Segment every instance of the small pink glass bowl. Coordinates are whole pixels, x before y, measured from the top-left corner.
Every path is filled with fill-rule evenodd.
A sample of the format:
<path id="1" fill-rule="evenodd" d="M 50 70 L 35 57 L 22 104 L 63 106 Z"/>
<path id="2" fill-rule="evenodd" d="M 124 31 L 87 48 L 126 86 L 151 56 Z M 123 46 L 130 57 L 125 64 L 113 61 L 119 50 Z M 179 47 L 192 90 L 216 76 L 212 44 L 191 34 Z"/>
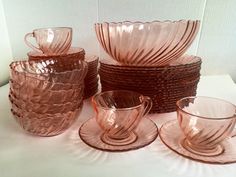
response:
<path id="1" fill-rule="evenodd" d="M 179 125 L 182 131 L 185 136 L 185 138 L 181 143 L 184 148 L 193 153 L 204 156 L 215 156 L 220 154 L 224 152 L 224 147 L 220 144 L 228 137 L 230 137 L 235 126 L 236 120 L 236 106 L 224 100 L 208 97 L 202 97 L 198 96 L 196 97 L 187 97 L 177 101 L 177 114 Z"/>
<path id="2" fill-rule="evenodd" d="M 11 110 L 12 113 L 14 117 L 21 127 L 26 131 L 31 134 L 39 136 L 46 136 L 44 137 L 58 135 L 62 133 L 68 129 L 77 119 L 81 111 L 82 107 L 82 105 L 77 108 L 77 109 L 69 111 L 70 112 L 51 114 L 36 114 L 38 113 L 24 111 L 14 105 L 11 106 L 13 106 Z"/>
<path id="3" fill-rule="evenodd" d="M 26 34 L 24 39 L 27 46 L 28 46 L 34 50 L 34 51 L 42 53 L 46 55 L 55 55 L 66 54 L 70 48 L 71 47 L 72 39 L 72 28 L 68 27 L 57 27 L 53 28 L 44 28 L 32 30 L 34 31 Z M 34 46 L 28 39 L 31 37 L 35 38 L 38 47 Z"/>
<path id="4" fill-rule="evenodd" d="M 23 84 L 21 85 L 14 81 L 10 80 L 10 93 L 12 94 L 19 99 L 25 102 L 39 103 L 42 104 L 60 104 L 68 102 L 72 102 L 78 100 L 83 97 L 84 86 L 83 84 L 79 85 L 76 85 L 76 87 L 72 89 L 61 89 L 57 88 L 53 89 L 48 85 L 40 85 L 36 84 L 36 85 L 27 84 Z M 63 88 L 63 84 L 61 88 Z"/>
<path id="5" fill-rule="evenodd" d="M 117 90 L 115 91 L 109 91 L 100 93 L 92 97 L 92 101 L 94 109 L 96 113 L 96 120 L 98 124 L 104 132 L 101 137 L 102 141 L 107 144 L 114 145 L 126 145 L 135 142 L 138 138 L 135 132 L 135 129 L 138 125 L 140 121 L 150 110 L 152 106 L 152 102 L 150 98 L 135 92 L 123 90 Z"/>
<path id="6" fill-rule="evenodd" d="M 25 80 L 24 78 L 21 74 L 20 76 L 17 74 L 19 73 L 15 74 L 14 71 L 11 71 L 11 82 L 16 83 L 15 86 L 17 85 L 21 87 L 26 87 L 29 89 L 37 89 L 47 91 L 45 90 L 50 90 L 54 91 L 63 90 L 77 89 L 82 87 L 85 84 L 83 83 L 84 82 L 75 84 L 69 83 L 65 83 L 53 82 L 49 82 L 44 80 L 36 79 L 33 77 L 25 77 Z M 17 79 L 18 78 L 20 79 Z M 19 88 L 18 89 L 19 91 Z"/>
<path id="7" fill-rule="evenodd" d="M 58 62 L 59 61 L 52 59 L 48 60 L 26 61 L 15 61 L 10 64 L 10 69 L 11 79 L 17 81 L 19 84 L 28 80 L 26 79 L 35 80 L 35 81 L 39 80 L 57 83 L 66 83 L 77 84 L 82 83 L 86 75 L 88 67 L 87 68 L 87 63 L 81 60 L 77 60 L 72 63 L 70 61 L 69 64 Z"/>
<path id="8" fill-rule="evenodd" d="M 15 97 L 11 92 L 9 95 L 9 99 L 11 103 L 12 104 L 16 105 L 19 108 L 25 111 L 29 112 L 33 112 L 39 114 L 50 114 L 63 113 L 75 110 L 76 109 L 80 106 L 83 99 L 83 97 L 81 97 L 77 100 L 72 101 L 59 104 L 54 103 L 52 104 L 45 104 L 32 102 L 28 101 L 24 101 Z"/>
<path id="9" fill-rule="evenodd" d="M 183 55 L 192 43 L 196 36 L 198 32 L 200 24 L 199 20 L 182 20 L 178 21 L 170 21 L 136 22 L 131 22 L 127 21 L 114 23 L 116 22 L 107 23 L 109 22 L 99 23 L 95 23 L 95 29 L 98 41 L 105 51 L 108 54 L 115 60 L 119 62 L 124 65 L 145 66 L 158 66 L 167 65 L 171 62 Z"/>

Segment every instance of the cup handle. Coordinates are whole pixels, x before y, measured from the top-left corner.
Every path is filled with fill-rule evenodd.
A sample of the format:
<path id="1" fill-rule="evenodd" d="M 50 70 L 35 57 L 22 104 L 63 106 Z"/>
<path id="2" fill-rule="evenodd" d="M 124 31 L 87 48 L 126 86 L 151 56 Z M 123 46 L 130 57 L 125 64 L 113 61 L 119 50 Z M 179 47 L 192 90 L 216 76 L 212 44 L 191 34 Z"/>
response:
<path id="1" fill-rule="evenodd" d="M 235 127 L 232 133 L 231 138 L 232 138 L 236 137 L 236 127 Z"/>
<path id="2" fill-rule="evenodd" d="M 146 96 L 144 96 L 144 103 L 145 107 L 143 115 L 144 116 L 148 114 L 152 107 L 153 103 L 150 97 Z"/>
<path id="3" fill-rule="evenodd" d="M 236 137 L 236 126 L 235 126 L 232 132 L 230 137 L 232 138 Z M 234 115 L 236 118 L 236 111 Z M 235 119 L 234 121 L 236 121 Z"/>
<path id="4" fill-rule="evenodd" d="M 88 64 L 86 63 L 84 63 L 85 67 L 84 65 L 85 69 L 84 67 L 84 74 L 82 78 L 85 79 L 86 76 L 88 71 Z"/>
<path id="5" fill-rule="evenodd" d="M 34 37 L 34 34 L 32 33 L 27 33 L 24 38 L 24 40 L 27 46 L 28 46 L 34 50 L 34 51 L 42 53 L 42 51 L 37 47 L 36 47 L 28 41 L 28 38 L 33 37 Z"/>

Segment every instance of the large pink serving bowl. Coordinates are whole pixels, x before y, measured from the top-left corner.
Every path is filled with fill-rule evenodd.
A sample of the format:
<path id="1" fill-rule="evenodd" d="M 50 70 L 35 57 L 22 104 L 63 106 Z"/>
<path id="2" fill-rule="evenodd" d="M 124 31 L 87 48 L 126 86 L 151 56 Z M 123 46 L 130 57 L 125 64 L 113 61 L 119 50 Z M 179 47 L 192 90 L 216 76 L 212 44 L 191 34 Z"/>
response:
<path id="1" fill-rule="evenodd" d="M 200 20 L 181 20 L 179 21 L 170 21 L 136 22 L 131 22 L 127 21 L 114 23 L 116 22 L 107 23 L 109 22 L 99 23 L 95 23 L 95 29 L 98 40 L 105 51 L 108 54 L 114 59 L 124 65 L 149 66 L 155 66 L 168 65 L 169 63 L 183 55 L 192 43 L 196 36 L 198 32 L 200 24 Z"/>

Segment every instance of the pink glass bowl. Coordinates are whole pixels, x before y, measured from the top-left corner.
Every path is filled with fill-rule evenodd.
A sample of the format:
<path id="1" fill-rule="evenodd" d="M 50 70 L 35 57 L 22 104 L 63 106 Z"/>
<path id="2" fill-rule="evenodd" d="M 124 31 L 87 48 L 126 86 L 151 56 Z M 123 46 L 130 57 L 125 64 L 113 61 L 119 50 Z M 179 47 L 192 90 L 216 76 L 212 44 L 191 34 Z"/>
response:
<path id="1" fill-rule="evenodd" d="M 92 99 L 93 106 L 96 113 L 96 120 L 98 124 L 104 132 L 101 137 L 102 141 L 107 144 L 114 145 L 126 145 L 135 142 L 138 138 L 134 130 L 138 125 L 140 121 L 150 110 L 152 106 L 152 102 L 150 98 L 135 92 L 122 90 L 118 90 L 114 91 L 109 91 L 100 93 L 94 96 Z"/>
<path id="2" fill-rule="evenodd" d="M 17 74 L 16 76 L 13 72 L 15 71 L 11 71 L 11 82 L 17 83 L 14 85 L 19 85 L 21 88 L 22 86 L 33 89 L 45 90 L 43 91 L 49 90 L 56 91 L 60 90 L 64 90 L 77 89 L 82 87 L 84 83 L 82 83 L 84 82 L 75 84 L 69 83 L 64 83 L 54 82 L 50 82 L 38 79 L 36 79 L 33 77 L 25 77 L 25 80 L 23 76 L 19 76 L 18 78 L 19 78 L 17 81 Z M 19 91 L 19 88 L 18 89 Z"/>
<path id="3" fill-rule="evenodd" d="M 28 102 L 44 104 L 57 104 L 69 102 L 73 102 L 82 98 L 83 96 L 84 86 L 83 84 L 79 85 L 76 85 L 76 87 L 71 89 L 65 89 L 65 90 L 57 88 L 53 89 L 51 89 L 49 85 L 37 85 L 25 84 L 21 85 L 14 81 L 10 80 L 10 91 L 16 98 L 25 102 Z M 60 88 L 63 88 L 63 84 L 62 87 Z"/>
<path id="4" fill-rule="evenodd" d="M 95 29 L 98 40 L 105 51 L 108 54 L 114 59 L 124 65 L 147 66 L 155 66 L 168 65 L 172 61 L 181 56 L 182 56 L 192 43 L 196 36 L 198 32 L 200 24 L 200 21 L 196 20 L 181 20 L 179 21 L 168 21 L 138 22 L 131 22 L 127 21 L 114 23 L 116 22 L 107 23 L 109 22 L 99 23 L 95 23 Z"/>
<path id="5" fill-rule="evenodd" d="M 193 153 L 203 156 L 216 156 L 224 152 L 224 147 L 220 144 L 228 137 L 230 137 L 233 130 L 235 126 L 236 120 L 236 106 L 226 101 L 220 99 L 207 97 L 187 97 L 177 101 L 177 114 L 179 125 L 182 131 L 185 136 L 185 138 L 181 143 L 184 148 Z"/>
<path id="6" fill-rule="evenodd" d="M 10 64 L 10 68 L 11 80 L 15 80 L 19 83 L 26 82 L 28 78 L 30 81 L 34 81 L 33 80 L 37 82 L 37 80 L 58 83 L 64 83 L 77 84 L 82 83 L 86 75 L 87 71 L 87 66 L 86 62 L 80 60 L 76 60 L 72 62 L 69 62 L 69 64 L 66 64 L 66 62 L 58 62 L 58 60 L 51 59 L 49 60 L 25 61 L 15 61 Z"/>
<path id="7" fill-rule="evenodd" d="M 12 103 L 12 107 L 11 111 L 14 117 L 21 127 L 26 131 L 31 134 L 39 136 L 54 136 L 62 133 L 66 130 L 75 122 L 79 115 L 81 111 L 82 107 L 82 105 L 80 106 L 76 109 L 75 110 L 63 113 L 49 114 L 36 114 L 38 113 L 24 111 L 19 108 L 13 104 Z"/>
<path id="8" fill-rule="evenodd" d="M 63 113 L 75 110 L 76 109 L 80 106 L 83 99 L 83 97 L 80 97 L 79 99 L 72 102 L 67 102 L 59 104 L 54 103 L 52 104 L 47 104 L 37 103 L 29 101 L 24 101 L 18 98 L 11 93 L 9 95 L 9 99 L 11 103 L 15 105 L 19 108 L 25 111 L 29 112 L 33 112 L 39 114 L 50 114 Z"/>
<path id="9" fill-rule="evenodd" d="M 26 45 L 27 45 L 35 51 L 38 52 L 42 53 L 46 55 L 55 55 L 66 54 L 69 49 L 70 49 L 72 40 L 72 28 L 68 27 L 56 27 L 54 28 L 46 28 L 36 29 L 31 33 L 27 33 L 25 36 L 25 40 L 24 38 Z M 37 42 L 38 47 L 33 45 L 28 39 L 30 38 L 31 37 L 35 38 L 36 44 Z"/>

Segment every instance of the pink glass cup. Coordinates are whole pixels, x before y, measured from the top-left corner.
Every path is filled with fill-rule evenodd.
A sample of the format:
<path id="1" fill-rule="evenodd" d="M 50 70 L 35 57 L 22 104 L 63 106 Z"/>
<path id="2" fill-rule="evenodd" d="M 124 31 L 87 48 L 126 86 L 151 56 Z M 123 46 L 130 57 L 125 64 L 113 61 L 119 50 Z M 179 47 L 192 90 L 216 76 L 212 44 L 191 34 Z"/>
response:
<path id="1" fill-rule="evenodd" d="M 220 99 L 208 97 L 187 97 L 177 101 L 177 114 L 179 125 L 184 135 L 185 135 L 185 139 L 181 143 L 184 148 L 193 153 L 204 156 L 215 156 L 220 154 L 224 152 L 224 148 L 220 143 L 225 140 L 232 135 L 232 132 L 235 126 L 236 120 L 236 106 L 226 101 Z"/>
<path id="2" fill-rule="evenodd" d="M 68 27 L 56 27 L 54 28 L 42 28 L 33 30 L 33 32 L 29 33 L 26 34 L 24 39 L 27 46 L 28 46 L 37 52 L 43 53 L 46 55 L 58 55 L 68 53 L 66 52 L 70 49 L 72 41 L 72 28 Z M 28 39 L 31 37 L 34 37 L 38 46 L 39 47 L 34 46 Z"/>
<path id="3" fill-rule="evenodd" d="M 152 106 L 152 102 L 150 98 L 142 95 L 136 92 L 123 90 L 117 90 L 115 91 L 109 91 L 100 93 L 92 97 L 92 101 L 94 109 L 96 113 L 96 120 L 99 125 L 104 132 L 101 136 L 101 139 L 104 143 L 112 145 L 125 145 L 130 144 L 136 141 L 138 137 L 135 132 L 135 129 L 138 125 L 140 121 L 150 110 Z"/>

